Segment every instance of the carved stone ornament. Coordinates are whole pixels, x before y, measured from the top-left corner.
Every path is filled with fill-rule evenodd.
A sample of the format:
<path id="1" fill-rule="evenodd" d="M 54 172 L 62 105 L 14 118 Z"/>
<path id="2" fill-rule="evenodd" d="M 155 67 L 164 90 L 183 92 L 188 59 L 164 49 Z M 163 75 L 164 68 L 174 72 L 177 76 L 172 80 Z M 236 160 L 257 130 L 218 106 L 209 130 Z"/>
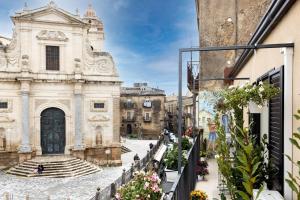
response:
<path id="1" fill-rule="evenodd" d="M 43 30 L 41 31 L 40 31 L 36 37 L 37 37 L 37 39 L 41 40 L 45 40 L 60 41 L 64 41 L 64 42 L 68 41 L 68 39 L 64 33 L 60 31 L 53 31 Z"/>
<path id="2" fill-rule="evenodd" d="M 93 115 L 95 116 L 91 116 L 88 120 L 91 122 L 108 121 L 109 121 L 109 117 L 108 117 L 104 115 Z"/>
<path id="3" fill-rule="evenodd" d="M 16 120 L 10 118 L 7 116 L 0 116 L 0 123 L 4 123 L 13 122 Z"/>

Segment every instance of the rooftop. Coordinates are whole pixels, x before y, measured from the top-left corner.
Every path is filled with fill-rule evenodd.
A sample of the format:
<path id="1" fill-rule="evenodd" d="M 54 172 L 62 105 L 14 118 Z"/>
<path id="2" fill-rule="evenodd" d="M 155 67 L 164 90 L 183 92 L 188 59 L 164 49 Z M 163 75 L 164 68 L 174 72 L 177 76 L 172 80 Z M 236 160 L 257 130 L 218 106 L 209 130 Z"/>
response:
<path id="1" fill-rule="evenodd" d="M 165 91 L 157 88 L 149 87 L 147 83 L 134 83 L 133 87 L 122 87 L 121 90 L 121 95 L 126 95 L 143 96 L 150 96 L 148 95 L 154 96 L 158 95 L 157 96 L 161 95 L 165 96 Z"/>

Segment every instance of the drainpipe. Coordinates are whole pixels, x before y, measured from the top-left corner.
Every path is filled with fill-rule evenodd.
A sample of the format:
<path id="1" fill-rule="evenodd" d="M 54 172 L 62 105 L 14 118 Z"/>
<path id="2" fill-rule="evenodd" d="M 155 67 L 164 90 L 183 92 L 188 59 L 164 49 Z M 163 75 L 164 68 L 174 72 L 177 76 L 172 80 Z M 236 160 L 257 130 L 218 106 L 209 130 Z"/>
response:
<path id="1" fill-rule="evenodd" d="M 292 157 L 292 159 L 294 158 L 292 145 L 289 140 L 289 138 L 292 138 L 293 128 L 293 57 L 294 49 L 292 48 L 286 48 L 288 47 L 280 49 L 282 54 L 283 54 L 284 66 L 284 121 L 284 154 L 288 155 Z M 284 157 L 284 180 L 289 177 L 288 172 L 293 172 L 293 167 L 292 163 L 287 159 L 289 158 Z M 293 193 L 288 184 L 284 181 L 284 195 L 285 199 L 293 199 Z"/>

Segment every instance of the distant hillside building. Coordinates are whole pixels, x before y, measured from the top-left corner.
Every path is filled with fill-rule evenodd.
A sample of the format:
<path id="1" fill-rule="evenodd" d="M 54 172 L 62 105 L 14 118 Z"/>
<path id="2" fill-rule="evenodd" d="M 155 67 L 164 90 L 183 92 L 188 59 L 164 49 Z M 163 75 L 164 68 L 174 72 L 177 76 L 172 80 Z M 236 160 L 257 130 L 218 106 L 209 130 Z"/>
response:
<path id="1" fill-rule="evenodd" d="M 165 106 L 166 111 L 165 120 L 165 124 L 166 128 L 172 132 L 177 133 L 178 127 L 178 96 L 174 95 L 170 96 L 166 96 Z M 183 110 L 183 119 L 182 117 L 183 123 L 183 129 L 184 131 L 188 128 L 193 126 L 193 99 L 192 94 L 188 94 L 188 96 L 183 96 L 182 104 Z M 198 109 L 198 105 L 196 102 L 196 115 L 197 117 Z M 198 127 L 198 119 L 196 116 L 196 127 Z"/>
<path id="2" fill-rule="evenodd" d="M 131 87 L 121 87 L 121 93 L 120 110 L 121 124 L 120 131 L 122 136 L 132 137 L 136 137 L 150 139 L 157 139 L 161 133 L 164 127 L 164 121 L 165 111 L 164 107 L 165 97 L 165 91 L 155 88 L 149 87 L 147 83 L 136 83 Z"/>

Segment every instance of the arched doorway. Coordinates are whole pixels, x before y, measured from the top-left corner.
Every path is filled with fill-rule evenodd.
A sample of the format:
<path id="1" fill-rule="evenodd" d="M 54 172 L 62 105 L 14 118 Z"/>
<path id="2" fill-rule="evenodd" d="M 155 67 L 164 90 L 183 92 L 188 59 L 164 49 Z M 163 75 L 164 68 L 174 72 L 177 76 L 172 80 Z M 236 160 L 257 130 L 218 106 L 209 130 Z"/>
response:
<path id="1" fill-rule="evenodd" d="M 127 132 L 126 130 L 127 135 L 133 134 L 132 133 L 132 125 L 131 124 L 127 124 Z"/>
<path id="2" fill-rule="evenodd" d="M 65 134 L 65 113 L 61 109 L 55 108 L 48 108 L 41 112 L 41 142 L 42 154 L 59 154 L 64 153 L 66 137 Z"/>

